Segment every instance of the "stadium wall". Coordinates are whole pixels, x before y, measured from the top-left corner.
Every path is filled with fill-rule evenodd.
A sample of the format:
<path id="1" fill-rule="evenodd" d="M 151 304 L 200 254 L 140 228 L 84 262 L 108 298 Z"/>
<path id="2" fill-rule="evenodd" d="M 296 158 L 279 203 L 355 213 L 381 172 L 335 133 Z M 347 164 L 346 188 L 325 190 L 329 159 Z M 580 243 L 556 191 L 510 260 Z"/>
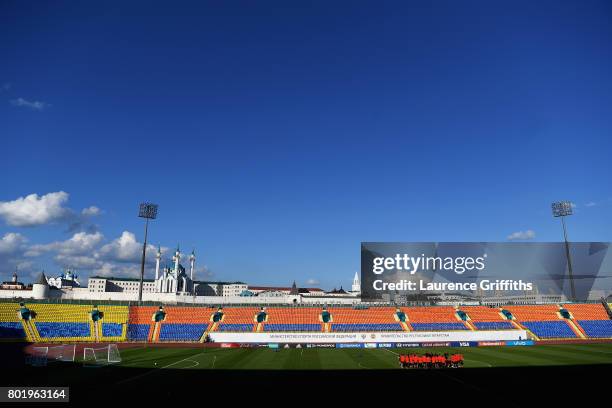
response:
<path id="1" fill-rule="evenodd" d="M 152 302 L 158 302 L 166 304 L 201 304 L 208 305 L 231 304 L 251 304 L 255 305 L 262 304 L 292 304 L 297 303 L 304 304 L 321 305 L 330 303 L 351 305 L 359 302 L 361 298 L 355 297 L 348 298 L 332 297 L 324 298 L 320 297 L 314 298 L 290 295 L 275 297 L 216 296 L 188 296 L 164 293 L 143 293 L 143 301 Z M 98 302 L 109 301 L 122 301 L 126 302 L 137 301 L 138 292 L 91 292 L 86 288 L 64 290 L 50 290 L 48 299 L 77 300 Z M 32 299 L 36 298 L 31 290 L 0 290 L 0 299 Z"/>
<path id="2" fill-rule="evenodd" d="M 214 332 L 208 333 L 212 341 L 218 343 L 353 343 L 376 342 L 442 342 L 497 341 L 524 340 L 528 339 L 526 330 L 507 330 L 505 331 L 480 331 L 434 332 L 389 332 L 367 333 L 259 333 L 252 332 L 242 333 L 232 333 Z"/>

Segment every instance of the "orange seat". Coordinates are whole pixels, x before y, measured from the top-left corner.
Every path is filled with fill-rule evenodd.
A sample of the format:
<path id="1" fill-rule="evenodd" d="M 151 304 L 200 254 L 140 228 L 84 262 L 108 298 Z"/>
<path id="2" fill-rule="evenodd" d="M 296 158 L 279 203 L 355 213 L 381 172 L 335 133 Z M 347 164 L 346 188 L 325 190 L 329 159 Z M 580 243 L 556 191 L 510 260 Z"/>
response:
<path id="1" fill-rule="evenodd" d="M 609 320 L 609 317 L 607 313 L 602 304 L 596 303 L 598 304 L 569 304 L 563 305 L 572 315 L 575 320 Z"/>
<path id="2" fill-rule="evenodd" d="M 558 305 L 531 305 L 509 306 L 503 308 L 510 311 L 515 318 L 520 321 L 550 321 L 559 320 L 558 313 L 559 309 Z"/>

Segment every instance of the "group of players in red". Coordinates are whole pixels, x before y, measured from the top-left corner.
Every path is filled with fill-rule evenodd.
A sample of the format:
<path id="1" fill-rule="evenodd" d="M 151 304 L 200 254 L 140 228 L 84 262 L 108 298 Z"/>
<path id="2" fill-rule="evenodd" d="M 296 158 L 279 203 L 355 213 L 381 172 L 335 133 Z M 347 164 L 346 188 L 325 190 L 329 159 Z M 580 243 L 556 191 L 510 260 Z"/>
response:
<path id="1" fill-rule="evenodd" d="M 422 355 L 416 354 L 400 355 L 399 358 L 400 367 L 405 368 L 458 368 L 463 367 L 464 359 L 463 354 L 455 354 L 449 355 L 448 353 L 442 354 L 437 354 L 427 353 Z"/>

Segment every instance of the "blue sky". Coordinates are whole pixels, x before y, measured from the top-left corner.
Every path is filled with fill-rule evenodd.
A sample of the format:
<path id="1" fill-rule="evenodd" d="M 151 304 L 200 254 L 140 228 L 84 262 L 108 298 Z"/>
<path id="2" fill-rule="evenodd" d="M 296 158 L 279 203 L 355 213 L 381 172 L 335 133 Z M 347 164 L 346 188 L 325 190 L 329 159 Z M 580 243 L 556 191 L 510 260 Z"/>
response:
<path id="1" fill-rule="evenodd" d="M 576 213 L 568 222 L 571 240 L 611 241 L 612 61 L 612 8 L 609 2 L 330 2 L 177 2 L 141 2 L 98 4 L 12 2 L 0 4 L 0 136 L 2 141 L 0 207 L 0 277 L 7 278 L 17 265 L 28 276 L 43 268 L 53 274 L 70 265 L 83 276 L 95 273 L 132 275 L 138 270 L 138 243 L 142 241 L 142 221 L 136 217 L 138 202 L 149 199 L 160 205 L 159 219 L 150 227 L 151 244 L 197 250 L 200 278 L 244 281 L 254 284 L 298 284 L 323 287 L 348 286 L 359 265 L 360 241 L 506 241 L 510 235 L 542 241 L 559 241 L 562 227 L 550 214 L 550 201 L 568 199 L 576 203 Z"/>

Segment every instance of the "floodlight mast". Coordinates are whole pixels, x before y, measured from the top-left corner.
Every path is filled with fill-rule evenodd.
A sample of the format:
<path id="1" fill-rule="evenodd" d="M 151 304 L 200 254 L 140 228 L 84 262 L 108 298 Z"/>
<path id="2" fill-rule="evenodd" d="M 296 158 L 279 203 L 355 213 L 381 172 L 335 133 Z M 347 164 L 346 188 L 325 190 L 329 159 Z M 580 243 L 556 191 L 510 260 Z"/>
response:
<path id="1" fill-rule="evenodd" d="M 575 288 L 574 282 L 572 265 L 566 225 L 564 219 L 565 217 L 573 214 L 573 204 L 569 201 L 561 201 L 552 203 L 552 212 L 554 217 L 561 218 L 563 230 L 566 254 L 567 261 L 568 265 L 568 271 L 570 282 L 571 297 L 571 301 L 576 301 Z"/>
<path id="2" fill-rule="evenodd" d="M 140 305 L 142 302 L 142 297 L 144 278 L 144 272 L 146 251 L 148 230 L 148 224 L 150 219 L 156 219 L 158 209 L 158 205 L 151 203 L 145 202 L 140 204 L 139 211 L 139 217 L 145 219 L 145 227 L 143 248 L 142 255 L 141 264 L 140 279 L 138 301 Z"/>

